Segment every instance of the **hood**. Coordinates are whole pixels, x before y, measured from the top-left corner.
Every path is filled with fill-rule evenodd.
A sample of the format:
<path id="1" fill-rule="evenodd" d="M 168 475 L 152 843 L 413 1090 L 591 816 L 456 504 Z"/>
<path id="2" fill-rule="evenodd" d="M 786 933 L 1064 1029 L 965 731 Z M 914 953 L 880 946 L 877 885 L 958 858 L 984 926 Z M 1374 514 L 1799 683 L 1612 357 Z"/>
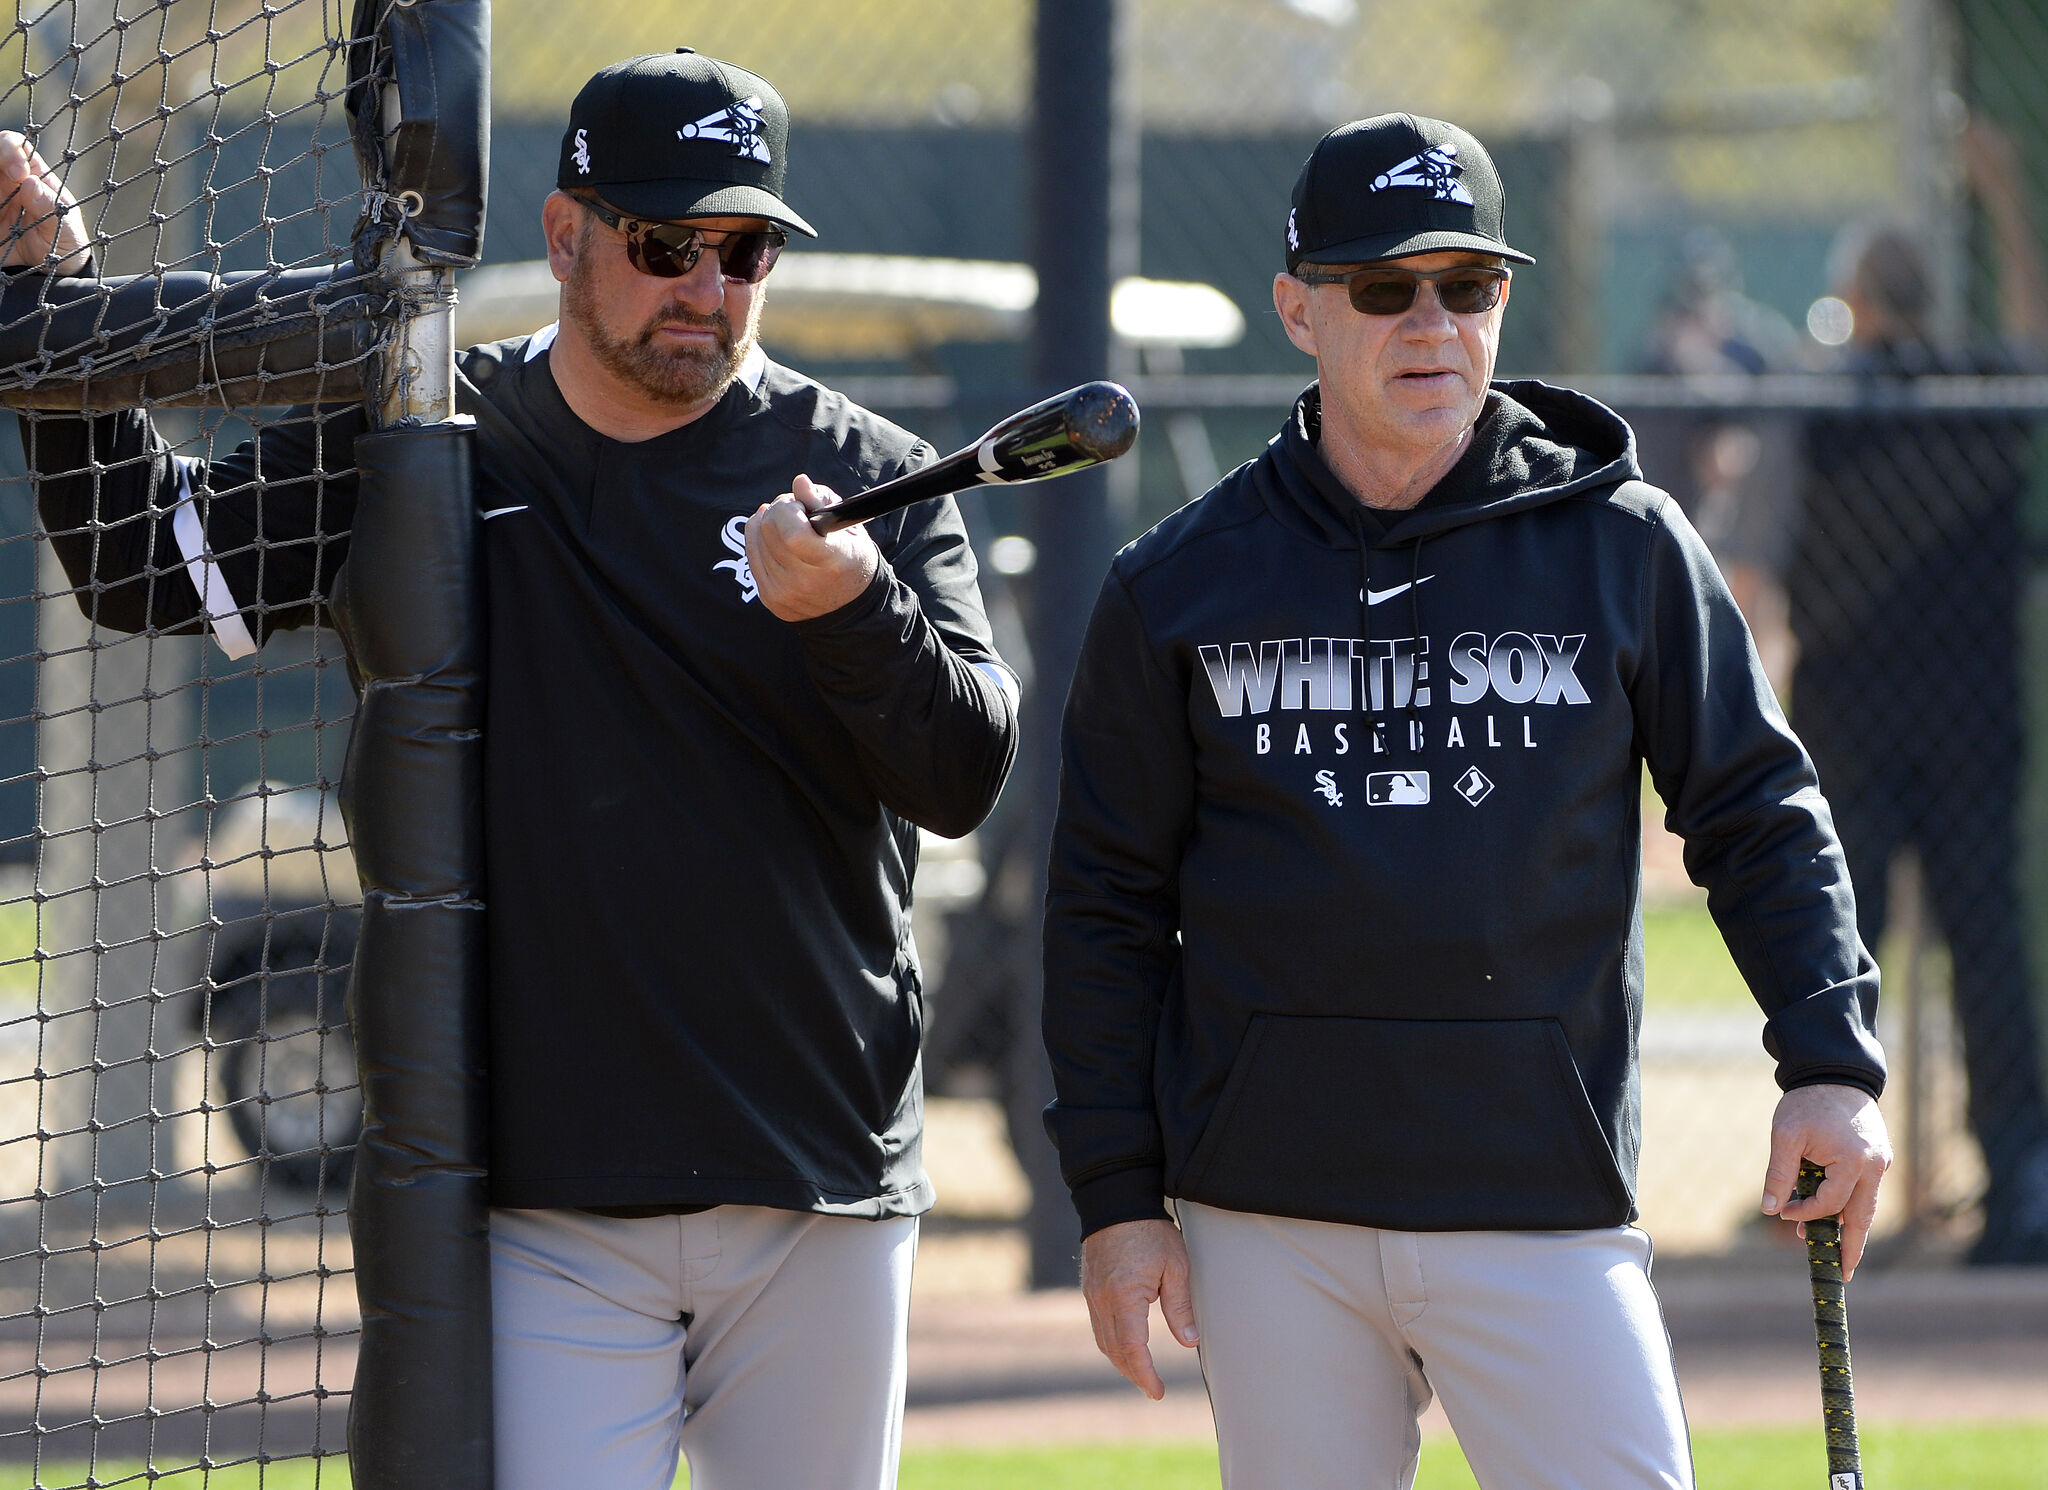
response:
<path id="1" fill-rule="evenodd" d="M 1642 477 L 1632 431 L 1617 413 L 1588 396 L 1532 380 L 1494 382 L 1488 393 L 1472 445 L 1435 488 L 1373 547 L 1400 547 L 1432 535 Z M 1331 547 L 1360 547 L 1363 533 L 1355 499 L 1338 484 L 1320 457 L 1320 388 L 1313 383 L 1298 399 L 1287 424 L 1254 465 L 1251 473 L 1269 510 L 1284 527 Z"/>

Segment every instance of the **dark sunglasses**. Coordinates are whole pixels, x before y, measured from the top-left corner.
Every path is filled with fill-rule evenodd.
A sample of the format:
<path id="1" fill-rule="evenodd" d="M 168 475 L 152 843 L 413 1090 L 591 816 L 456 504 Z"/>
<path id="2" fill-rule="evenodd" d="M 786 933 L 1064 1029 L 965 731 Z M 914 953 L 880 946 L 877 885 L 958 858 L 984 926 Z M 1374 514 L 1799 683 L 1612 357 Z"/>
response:
<path id="1" fill-rule="evenodd" d="M 1486 266 L 1457 266 L 1428 272 L 1392 267 L 1329 270 L 1305 263 L 1295 271 L 1295 277 L 1308 284 L 1345 284 L 1352 307 L 1361 313 L 1380 317 L 1407 313 L 1417 298 L 1421 280 L 1434 282 L 1439 303 L 1448 312 L 1464 315 L 1488 312 L 1499 303 L 1502 287 L 1510 277 L 1506 269 Z"/>
<path id="2" fill-rule="evenodd" d="M 639 272 L 662 278 L 678 278 L 690 273 L 707 247 L 716 254 L 724 278 L 750 284 L 762 281 L 774 266 L 788 238 L 780 228 L 746 232 L 729 232 L 714 243 L 702 229 L 682 223 L 627 218 L 591 198 L 578 198 L 603 224 L 626 235 L 628 259 Z"/>

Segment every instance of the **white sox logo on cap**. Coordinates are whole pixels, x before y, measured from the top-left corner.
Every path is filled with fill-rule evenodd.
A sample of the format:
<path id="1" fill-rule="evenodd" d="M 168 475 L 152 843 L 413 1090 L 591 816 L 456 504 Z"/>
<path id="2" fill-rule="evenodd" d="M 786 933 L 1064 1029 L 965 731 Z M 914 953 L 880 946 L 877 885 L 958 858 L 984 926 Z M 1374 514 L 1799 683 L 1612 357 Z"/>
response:
<path id="1" fill-rule="evenodd" d="M 1401 162 L 1375 178 L 1369 189 L 1374 192 L 1393 187 L 1416 187 L 1431 190 L 1438 199 L 1473 205 L 1475 199 L 1457 177 L 1462 168 L 1455 160 L 1458 148 L 1454 142 L 1431 147 Z"/>
<path id="2" fill-rule="evenodd" d="M 735 146 L 735 154 L 770 164 L 771 154 L 764 132 L 764 122 L 761 111 L 763 99 L 756 95 L 711 113 L 677 130 L 677 138 L 681 140 L 703 139 L 730 142 Z"/>
<path id="3" fill-rule="evenodd" d="M 1374 262 L 1450 250 L 1477 252 L 1524 264 L 1534 260 L 1503 240 L 1504 187 L 1484 144 L 1451 122 L 1392 112 L 1342 125 L 1325 135 L 1307 157 L 1294 184 L 1285 250 L 1290 274 L 1303 262 L 1329 265 Z"/>
<path id="4" fill-rule="evenodd" d="M 586 129 L 579 128 L 574 131 L 575 146 L 572 157 L 580 173 L 586 175 L 590 174 L 591 162 Z"/>

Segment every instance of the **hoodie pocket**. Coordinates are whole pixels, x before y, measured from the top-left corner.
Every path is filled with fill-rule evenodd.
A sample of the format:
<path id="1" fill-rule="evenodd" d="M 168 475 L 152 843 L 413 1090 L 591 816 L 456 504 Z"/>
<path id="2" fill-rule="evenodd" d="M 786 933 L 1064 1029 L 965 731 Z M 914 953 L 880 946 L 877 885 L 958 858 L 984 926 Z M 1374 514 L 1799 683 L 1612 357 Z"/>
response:
<path id="1" fill-rule="evenodd" d="M 1213 1114 L 1173 1194 L 1235 1210 L 1410 1230 L 1576 1230 L 1624 1224 L 1634 1209 L 1559 1025 L 1555 1019 L 1436 1021 L 1255 1015 Z"/>

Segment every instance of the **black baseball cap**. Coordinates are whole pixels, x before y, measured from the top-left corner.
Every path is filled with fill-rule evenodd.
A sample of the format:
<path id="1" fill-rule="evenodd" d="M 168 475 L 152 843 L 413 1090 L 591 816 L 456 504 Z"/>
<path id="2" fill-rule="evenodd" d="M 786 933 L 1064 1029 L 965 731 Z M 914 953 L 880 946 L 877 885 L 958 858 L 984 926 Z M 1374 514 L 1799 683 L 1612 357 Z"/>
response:
<path id="1" fill-rule="evenodd" d="M 1369 262 L 1454 250 L 1472 250 L 1527 264 L 1535 260 L 1503 241 L 1504 192 L 1491 156 L 1473 135 L 1447 122 L 1403 113 L 1382 115 L 1344 125 L 1328 133 L 1311 152 L 1295 183 L 1286 230 L 1286 265 L 1290 272 L 1303 263 L 1340 264 Z"/>
<path id="2" fill-rule="evenodd" d="M 815 238 L 816 230 L 781 200 L 786 167 L 787 109 L 778 92 L 758 75 L 683 47 L 671 53 L 634 56 L 598 71 L 572 102 L 555 184 L 564 191 L 592 190 L 614 209 L 630 216 L 668 220 L 716 216 L 758 216 Z"/>

